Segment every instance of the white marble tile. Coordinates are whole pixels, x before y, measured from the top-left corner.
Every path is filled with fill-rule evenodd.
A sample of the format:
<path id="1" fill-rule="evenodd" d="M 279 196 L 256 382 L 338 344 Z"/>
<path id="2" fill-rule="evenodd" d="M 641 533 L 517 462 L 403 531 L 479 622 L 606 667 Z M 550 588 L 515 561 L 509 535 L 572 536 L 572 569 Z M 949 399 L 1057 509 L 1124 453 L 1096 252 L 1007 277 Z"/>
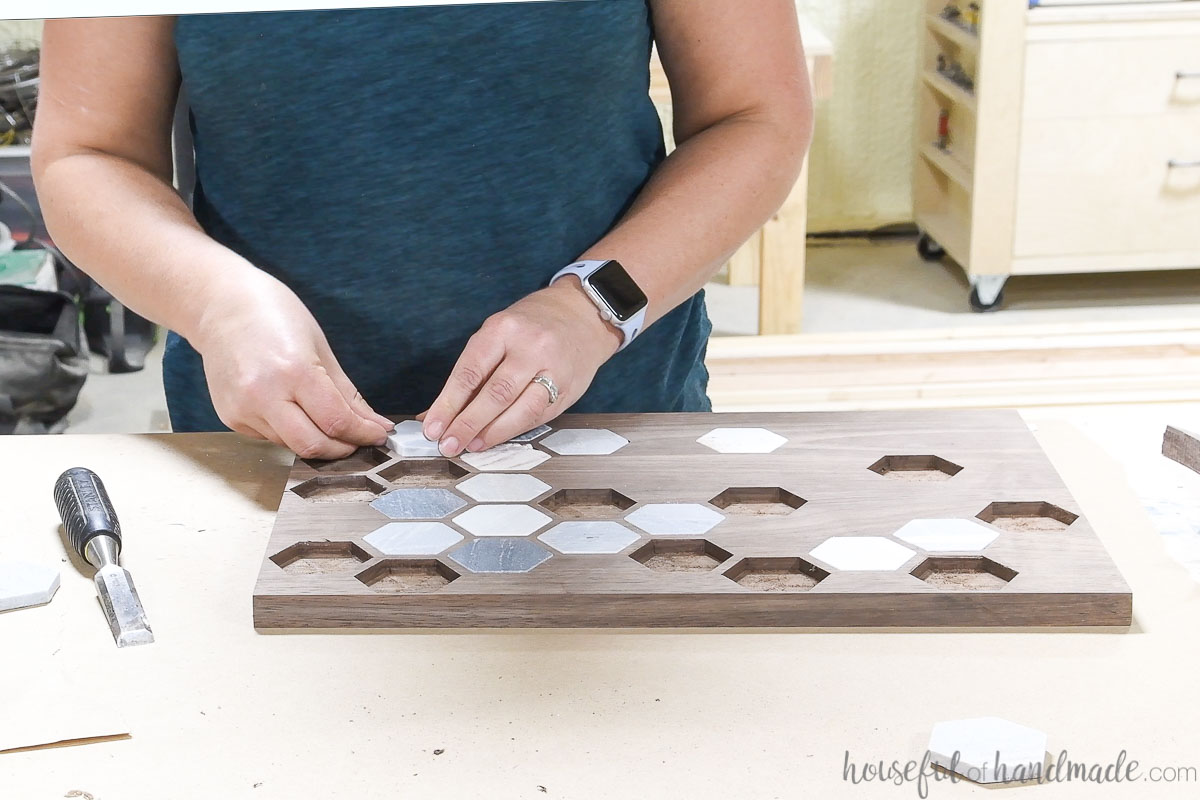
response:
<path id="1" fill-rule="evenodd" d="M 57 569 L 43 565 L 23 562 L 0 563 L 0 611 L 6 611 L 49 603 L 60 585 L 60 575 Z"/>
<path id="2" fill-rule="evenodd" d="M 786 438 L 762 428 L 717 428 L 696 440 L 701 444 L 720 453 L 737 453 L 741 454 L 754 453 L 761 454 L 773 452 L 787 442 Z"/>
<path id="3" fill-rule="evenodd" d="M 527 572 L 552 557 L 550 552 L 535 542 L 522 538 L 491 538 L 472 540 L 448 555 L 448 558 L 470 571 L 478 573 L 522 573 Z"/>
<path id="4" fill-rule="evenodd" d="M 387 447 L 395 454 L 403 458 L 436 457 L 441 455 L 438 443 L 427 440 L 422 432 L 422 423 L 412 420 L 406 420 L 397 424 L 394 430 L 388 437 Z"/>
<path id="5" fill-rule="evenodd" d="M 385 525 L 364 537 L 365 541 L 384 555 L 434 555 L 463 540 L 463 536 L 446 525 L 438 522 L 397 522 Z"/>
<path id="6" fill-rule="evenodd" d="M 628 444 L 628 440 L 607 429 L 561 429 L 542 440 L 542 445 L 558 454 L 565 455 L 607 455 L 615 452 Z"/>
<path id="7" fill-rule="evenodd" d="M 527 502 L 549 490 L 550 486 L 532 475 L 524 474 L 508 474 L 496 473 L 475 475 L 457 484 L 457 489 L 477 501 L 482 502 Z"/>
<path id="8" fill-rule="evenodd" d="M 865 571 L 872 570 L 887 571 L 899 569 L 915 552 L 884 537 L 866 537 L 844 536 L 830 538 L 812 550 L 811 555 L 836 569 L 848 571 Z"/>
<path id="9" fill-rule="evenodd" d="M 454 518 L 455 523 L 472 534 L 483 537 L 494 536 L 524 536 L 535 532 L 551 521 L 550 517 L 527 505 L 503 504 L 481 505 L 471 508 Z"/>
<path id="10" fill-rule="evenodd" d="M 509 442 L 516 443 L 524 443 L 531 442 L 551 431 L 553 429 L 548 425 L 542 424 L 531 430 L 510 439 Z"/>
<path id="11" fill-rule="evenodd" d="M 724 516 L 709 507 L 697 504 L 678 503 L 644 505 L 627 516 L 627 521 L 650 534 L 661 535 L 693 535 L 705 533 L 723 520 Z"/>
<path id="12" fill-rule="evenodd" d="M 959 519 L 919 519 L 908 522 L 894 534 L 896 538 L 929 552 L 962 552 L 983 550 L 999 536 L 998 532 L 978 522 L 961 518 Z"/>
<path id="13" fill-rule="evenodd" d="M 447 489 L 435 488 L 403 488 L 394 490 L 372 500 L 370 505 L 378 511 L 393 519 L 436 519 L 444 517 L 464 507 L 467 503 L 464 499 Z"/>
<path id="14" fill-rule="evenodd" d="M 997 717 L 984 717 L 937 723 L 933 728 L 928 747 L 931 762 L 976 782 L 988 784 L 1017 781 L 1042 776 L 1047 752 L 1047 736 L 1044 732 Z"/>
<path id="15" fill-rule="evenodd" d="M 610 554 L 619 552 L 640 538 L 637 534 L 619 523 L 608 521 L 570 521 L 558 524 L 545 533 L 541 534 L 538 539 L 564 554 Z"/>
<path id="16" fill-rule="evenodd" d="M 463 462 L 480 471 L 520 471 L 532 469 L 550 458 L 549 454 L 536 449 L 528 444 L 505 443 L 480 452 L 472 453 L 465 453 L 460 457 Z"/>

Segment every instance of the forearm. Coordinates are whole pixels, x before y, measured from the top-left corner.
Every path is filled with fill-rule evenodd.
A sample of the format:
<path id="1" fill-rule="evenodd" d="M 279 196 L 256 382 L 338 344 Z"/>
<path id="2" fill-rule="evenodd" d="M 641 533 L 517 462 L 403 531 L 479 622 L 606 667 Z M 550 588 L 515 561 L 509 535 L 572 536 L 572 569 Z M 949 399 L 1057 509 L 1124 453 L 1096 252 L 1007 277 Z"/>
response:
<path id="1" fill-rule="evenodd" d="M 187 206 L 167 182 L 144 167 L 105 153 L 83 151 L 35 163 L 38 190 L 51 236 L 66 255 L 133 311 L 193 339 L 199 335 L 206 311 L 218 302 L 223 287 L 260 272 L 244 259 L 211 239 L 201 230 Z"/>
<path id="2" fill-rule="evenodd" d="M 780 208 L 799 175 L 810 137 L 812 117 L 806 113 L 802 118 L 747 114 L 731 116 L 689 137 L 666 160 L 650 180 L 624 219 L 608 234 L 582 257 L 620 260 L 649 297 L 648 323 L 654 321 L 697 292 L 744 242 Z"/>

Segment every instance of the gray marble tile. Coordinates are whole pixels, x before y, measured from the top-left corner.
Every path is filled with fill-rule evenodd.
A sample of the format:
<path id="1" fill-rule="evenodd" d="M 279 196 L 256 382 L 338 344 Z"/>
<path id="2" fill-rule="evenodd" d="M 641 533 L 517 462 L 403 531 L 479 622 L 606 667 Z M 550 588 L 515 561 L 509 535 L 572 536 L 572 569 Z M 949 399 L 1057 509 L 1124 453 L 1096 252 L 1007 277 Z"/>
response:
<path id="1" fill-rule="evenodd" d="M 371 506 L 392 519 L 436 519 L 444 517 L 466 506 L 467 502 L 449 490 L 437 488 L 404 488 L 394 490 L 371 501 Z"/>
<path id="2" fill-rule="evenodd" d="M 527 502 L 549 490 L 550 486 L 532 475 L 524 474 L 507 474 L 497 473 L 475 475 L 459 483 L 456 488 L 476 501 L 485 502 Z"/>
<path id="3" fill-rule="evenodd" d="M 705 533 L 723 520 L 724 516 L 709 507 L 697 504 L 679 503 L 649 504 L 637 509 L 626 518 L 628 522 L 649 533 L 657 535 L 695 535 Z"/>
<path id="4" fill-rule="evenodd" d="M 6 611 L 49 603 L 60 585 L 60 575 L 58 569 L 40 564 L 21 562 L 0 563 L 0 611 Z"/>
<path id="5" fill-rule="evenodd" d="M 387 524 L 364 537 L 365 541 L 384 555 L 434 555 L 463 540 L 463 536 L 441 522 L 397 522 Z"/>
<path id="6" fill-rule="evenodd" d="M 528 572 L 551 557 L 551 553 L 535 542 L 522 538 L 489 538 L 473 540 L 449 554 L 448 558 L 470 571 L 478 573 L 521 573 Z"/>
<path id="7" fill-rule="evenodd" d="M 514 443 L 526 443 L 531 442 L 551 431 L 553 429 L 548 425 L 542 424 L 533 429 L 511 439 L 508 441 Z"/>
<path id="8" fill-rule="evenodd" d="M 561 455 L 607 455 L 615 452 L 628 444 L 628 440 L 607 429 L 561 429 L 541 440 L 543 446 Z"/>
<path id="9" fill-rule="evenodd" d="M 539 530 L 551 521 L 550 517 L 527 505 L 505 504 L 479 505 L 467 510 L 454 519 L 455 524 L 473 534 L 480 537 L 499 536 L 524 536 Z"/>
<path id="10" fill-rule="evenodd" d="M 810 555 L 837 569 L 848 571 L 889 571 L 899 569 L 915 552 L 887 538 L 866 536 L 843 536 L 828 539 L 812 550 Z"/>
<path id="11" fill-rule="evenodd" d="M 766 429 L 760 428 L 717 428 L 699 438 L 697 442 L 720 453 L 756 453 L 760 454 L 773 452 L 787 442 L 787 439 Z"/>
<path id="12" fill-rule="evenodd" d="M 538 539 L 564 554 L 605 554 L 618 553 L 640 538 L 637 534 L 619 523 L 608 521 L 570 521 L 558 524 L 545 533 L 541 534 Z"/>
<path id="13" fill-rule="evenodd" d="M 919 519 L 908 522 L 895 533 L 894 537 L 929 552 L 981 551 L 989 545 L 999 536 L 999 532 L 976 521 L 961 519 Z"/>
<path id="14" fill-rule="evenodd" d="M 550 458 L 549 454 L 535 449 L 529 444 L 505 443 L 480 452 L 463 454 L 460 460 L 479 471 L 522 471 L 531 469 Z"/>

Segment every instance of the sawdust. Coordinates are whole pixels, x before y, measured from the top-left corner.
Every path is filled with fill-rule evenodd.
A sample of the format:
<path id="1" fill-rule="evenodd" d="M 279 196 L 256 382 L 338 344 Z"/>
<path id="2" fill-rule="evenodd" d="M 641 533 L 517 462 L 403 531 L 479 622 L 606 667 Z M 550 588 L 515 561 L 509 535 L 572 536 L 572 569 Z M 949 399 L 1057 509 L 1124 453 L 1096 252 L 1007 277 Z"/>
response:
<path id="1" fill-rule="evenodd" d="M 414 568 L 395 572 L 389 572 L 370 584 L 371 588 L 380 591 L 400 593 L 427 593 L 437 591 L 449 583 L 447 579 L 437 572 L 435 568 L 423 569 Z"/>
<path id="2" fill-rule="evenodd" d="M 1002 588 L 1006 583 L 1003 579 L 984 570 L 968 569 L 935 570 L 923 578 L 926 583 L 937 588 L 946 590 L 971 591 L 993 590 Z"/>
<path id="3" fill-rule="evenodd" d="M 608 519 L 620 516 L 624 512 L 619 507 L 608 504 L 567 503 L 550 506 L 546 506 L 562 519 L 577 520 L 587 520 Z"/>
<path id="4" fill-rule="evenodd" d="M 364 489 L 349 489 L 325 489 L 306 498 L 309 502 L 318 503 L 335 503 L 368 502 L 376 498 L 377 493 Z"/>
<path id="5" fill-rule="evenodd" d="M 704 552 L 669 552 L 655 554 L 643 562 L 645 566 L 655 571 L 670 572 L 706 572 L 711 570 L 720 563 Z"/>
<path id="6" fill-rule="evenodd" d="M 1060 521 L 1050 517 L 1022 516 L 1014 516 L 1010 517 L 997 517 L 989 523 L 993 526 L 1007 531 L 1020 532 L 1057 532 L 1065 530 L 1068 526 Z"/>
<path id="7" fill-rule="evenodd" d="M 817 585 L 817 579 L 805 573 L 784 571 L 763 571 L 750 572 L 737 579 L 737 583 L 747 589 L 766 592 L 785 592 L 806 591 Z"/>
<path id="8" fill-rule="evenodd" d="M 939 482 L 948 480 L 953 476 L 939 470 L 932 470 L 884 470 L 881 474 L 893 480 L 900 480 L 910 482 Z"/>
<path id="9" fill-rule="evenodd" d="M 289 573 L 308 576 L 315 575 L 348 574 L 356 571 L 362 567 L 362 562 L 355 558 L 343 556 L 333 557 L 309 557 L 298 559 L 284 566 L 283 569 Z"/>
<path id="10" fill-rule="evenodd" d="M 766 502 L 762 503 L 750 502 L 736 502 L 721 508 L 726 514 L 746 516 L 784 516 L 793 512 L 794 508 L 784 503 L 778 502 Z"/>

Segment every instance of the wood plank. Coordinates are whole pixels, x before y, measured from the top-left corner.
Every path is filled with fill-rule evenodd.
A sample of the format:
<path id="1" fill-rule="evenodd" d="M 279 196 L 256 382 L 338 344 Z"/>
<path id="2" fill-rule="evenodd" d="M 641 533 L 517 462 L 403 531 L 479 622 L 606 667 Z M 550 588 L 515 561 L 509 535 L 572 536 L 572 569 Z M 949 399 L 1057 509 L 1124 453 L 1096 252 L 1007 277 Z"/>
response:
<path id="1" fill-rule="evenodd" d="M 426 484 L 455 495 L 462 507 L 437 520 L 452 540 L 401 556 L 372 534 L 390 520 L 354 493 L 403 491 L 392 482 L 415 461 L 381 460 L 377 450 L 327 465 L 296 461 L 288 481 L 253 596 L 256 628 L 547 627 L 907 627 L 1119 626 L 1131 623 L 1130 590 L 1026 426 L 1013 411 L 954 413 L 569 415 L 554 422 L 555 428 L 611 430 L 629 442 L 610 455 L 564 456 L 553 453 L 553 439 L 541 438 L 532 447 L 549 457 L 528 472 L 550 488 L 517 506 L 546 517 L 541 529 L 504 538 L 545 557 L 528 572 L 484 573 L 464 567 L 465 552 L 497 537 L 479 536 L 465 517 L 495 504 L 475 504 L 464 484 L 474 471 L 461 459 L 421 461 Z M 994 541 L 955 552 L 932 552 L 896 535 L 912 519 L 957 519 Z M 556 537 L 579 518 L 562 507 L 573 502 L 621 533 L 623 541 L 604 552 L 570 552 Z M 717 452 L 697 440 L 715 428 L 766 429 L 783 439 L 772 452 Z M 856 544 L 861 536 L 896 557 L 888 566 L 859 571 L 828 548 Z M 688 521 L 664 529 L 645 519 L 665 504 L 691 504 Z M 320 496 L 313 486 L 347 483 L 347 496 Z"/>
<path id="2" fill-rule="evenodd" d="M 1163 455 L 1200 474 L 1200 437 L 1176 427 L 1168 426 L 1164 436 L 1163 449 Z"/>
<path id="3" fill-rule="evenodd" d="M 808 168 L 809 160 L 806 156 L 801 174 L 785 204 L 764 226 L 761 233 L 762 238 L 759 303 L 759 333 L 765 335 L 797 334 L 802 330 L 804 284 L 806 271 Z"/>

